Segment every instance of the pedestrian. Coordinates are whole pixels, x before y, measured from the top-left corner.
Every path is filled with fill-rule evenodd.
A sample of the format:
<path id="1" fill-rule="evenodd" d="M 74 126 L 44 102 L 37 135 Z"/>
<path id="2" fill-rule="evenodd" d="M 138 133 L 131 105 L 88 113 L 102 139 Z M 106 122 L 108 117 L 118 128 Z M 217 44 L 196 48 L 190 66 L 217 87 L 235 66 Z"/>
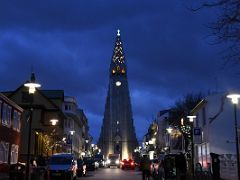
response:
<path id="1" fill-rule="evenodd" d="M 157 180 L 164 180 L 165 178 L 164 166 L 164 162 L 165 161 L 161 160 L 160 159 L 158 167 Z"/>
<path id="2" fill-rule="evenodd" d="M 143 155 L 143 157 L 140 163 L 140 168 L 142 172 L 142 179 L 145 180 L 149 180 L 150 178 L 150 161 L 147 155 Z"/>
<path id="3" fill-rule="evenodd" d="M 186 180 L 186 171 L 187 173 L 186 159 L 183 153 L 180 153 L 180 154 L 176 156 L 175 160 L 177 172 L 177 177 L 181 180 Z"/>

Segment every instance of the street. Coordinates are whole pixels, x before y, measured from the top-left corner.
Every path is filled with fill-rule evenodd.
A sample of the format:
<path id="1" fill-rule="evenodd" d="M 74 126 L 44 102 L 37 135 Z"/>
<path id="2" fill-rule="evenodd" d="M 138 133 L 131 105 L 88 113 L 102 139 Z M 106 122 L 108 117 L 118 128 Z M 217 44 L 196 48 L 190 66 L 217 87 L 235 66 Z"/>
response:
<path id="1" fill-rule="evenodd" d="M 108 179 L 115 180 L 140 180 L 141 178 L 141 171 L 131 170 L 122 170 L 118 168 L 101 168 L 95 171 L 88 171 L 86 177 L 77 178 L 80 180 L 81 179 L 92 180 L 90 179 L 104 180 Z"/>

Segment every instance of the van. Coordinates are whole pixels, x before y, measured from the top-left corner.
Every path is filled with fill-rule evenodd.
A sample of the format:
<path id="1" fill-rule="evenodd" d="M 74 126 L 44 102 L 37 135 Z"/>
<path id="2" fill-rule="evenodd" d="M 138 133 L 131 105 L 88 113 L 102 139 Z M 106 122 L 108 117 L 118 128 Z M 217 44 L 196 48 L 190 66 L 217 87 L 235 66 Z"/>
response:
<path id="1" fill-rule="evenodd" d="M 58 153 L 60 154 L 55 154 L 50 157 L 48 167 L 49 178 L 50 180 L 55 179 L 64 179 L 71 180 L 76 179 L 77 173 L 77 161 L 74 156 L 73 154 L 67 153 Z"/>
<path id="2" fill-rule="evenodd" d="M 116 166 L 116 167 L 120 168 L 120 154 L 110 154 L 109 153 L 108 158 L 106 162 L 106 166 L 109 168 L 112 166 Z"/>

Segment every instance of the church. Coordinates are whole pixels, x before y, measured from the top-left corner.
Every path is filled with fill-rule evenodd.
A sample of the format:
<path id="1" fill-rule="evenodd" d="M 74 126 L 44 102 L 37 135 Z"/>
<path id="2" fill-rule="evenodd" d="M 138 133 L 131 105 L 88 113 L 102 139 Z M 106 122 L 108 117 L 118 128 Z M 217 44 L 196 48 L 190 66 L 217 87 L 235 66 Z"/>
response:
<path id="1" fill-rule="evenodd" d="M 129 92 L 127 73 L 127 64 L 125 56 L 124 57 L 123 46 L 120 34 L 120 30 L 118 30 L 116 39 L 113 51 L 113 55 L 111 61 L 109 71 L 109 82 L 104 114 L 103 123 L 101 129 L 100 137 L 98 143 L 98 145 L 101 149 L 104 156 L 106 157 L 110 154 L 120 154 L 121 159 L 125 159 L 132 158 L 133 156 L 134 149 L 138 146 L 133 119 L 132 112 L 131 102 Z"/>

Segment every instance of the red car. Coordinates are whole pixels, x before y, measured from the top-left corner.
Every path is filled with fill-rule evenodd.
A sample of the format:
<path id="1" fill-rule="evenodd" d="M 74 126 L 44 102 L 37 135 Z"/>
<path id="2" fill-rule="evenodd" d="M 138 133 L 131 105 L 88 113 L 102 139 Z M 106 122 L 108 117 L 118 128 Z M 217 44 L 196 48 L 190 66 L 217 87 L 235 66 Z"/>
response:
<path id="1" fill-rule="evenodd" d="M 126 160 L 128 159 L 125 159 L 121 161 L 120 164 L 121 169 L 130 169 L 134 170 L 135 168 L 135 163 L 132 159 Z"/>

